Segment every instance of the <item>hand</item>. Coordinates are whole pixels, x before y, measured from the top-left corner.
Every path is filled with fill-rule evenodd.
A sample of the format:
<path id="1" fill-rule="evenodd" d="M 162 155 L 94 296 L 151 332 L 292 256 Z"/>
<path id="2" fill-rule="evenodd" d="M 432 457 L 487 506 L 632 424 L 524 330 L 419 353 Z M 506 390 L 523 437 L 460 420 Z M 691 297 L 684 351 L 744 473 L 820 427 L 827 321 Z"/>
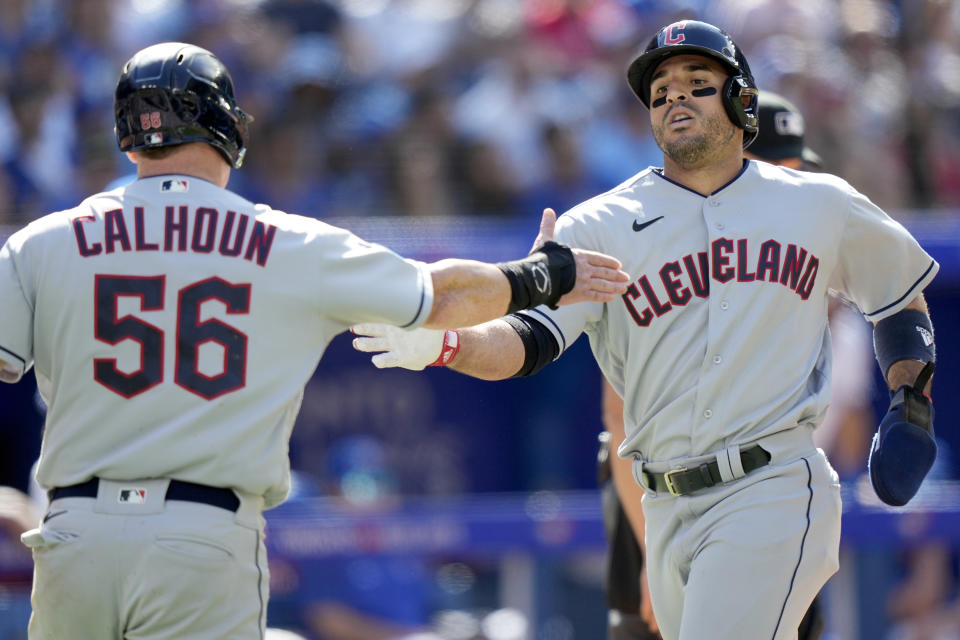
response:
<path id="1" fill-rule="evenodd" d="M 890 506 L 903 506 L 913 498 L 936 459 L 937 447 L 933 429 L 934 409 L 928 398 L 921 393 L 927 378 L 916 387 L 902 385 L 894 395 L 887 413 L 882 420 L 874 437 L 868 462 L 868 469 L 873 487 L 878 497 Z M 925 369 L 932 371 L 932 362 Z"/>
<path id="2" fill-rule="evenodd" d="M 353 326 L 350 330 L 359 337 L 353 339 L 353 347 L 360 352 L 377 353 L 370 359 L 377 368 L 399 367 L 417 371 L 422 370 L 436 361 L 442 352 L 444 342 L 445 330 L 421 329 L 406 330 L 392 325 L 375 323 L 366 323 Z"/>
<path id="3" fill-rule="evenodd" d="M 582 249 L 572 248 L 576 264 L 576 282 L 573 289 L 559 299 L 556 305 L 560 306 L 582 302 L 609 302 L 624 294 L 631 279 L 629 275 L 621 270 L 622 264 L 616 258 L 597 252 Z M 547 208 L 543 211 L 538 235 L 535 240 L 531 252 L 546 243 L 553 240 L 557 217 L 553 208 Z"/>
<path id="4" fill-rule="evenodd" d="M 538 234 L 531 248 L 530 253 L 535 251 L 544 244 L 554 239 L 554 235 L 557 218 L 556 212 L 551 208 L 545 208 L 542 213 L 539 230 Z"/>

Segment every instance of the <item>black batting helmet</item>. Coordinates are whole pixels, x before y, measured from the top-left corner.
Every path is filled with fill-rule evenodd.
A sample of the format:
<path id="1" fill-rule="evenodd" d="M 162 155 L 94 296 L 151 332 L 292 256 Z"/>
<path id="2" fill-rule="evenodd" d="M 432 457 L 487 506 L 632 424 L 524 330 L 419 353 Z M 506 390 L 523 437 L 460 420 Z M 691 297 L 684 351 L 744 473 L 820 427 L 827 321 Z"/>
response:
<path id="1" fill-rule="evenodd" d="M 680 54 L 697 54 L 713 58 L 723 64 L 731 74 L 723 86 L 722 101 L 732 123 L 745 131 L 743 146 L 747 147 L 756 137 L 758 130 L 757 101 L 758 90 L 745 56 L 726 32 L 708 23 L 692 20 L 682 20 L 663 27 L 651 39 L 642 52 L 630 65 L 627 72 L 628 84 L 646 108 L 650 108 L 650 94 L 651 78 L 658 65 L 668 57 Z M 749 101 L 744 105 L 743 97 L 748 97 Z"/>
<path id="2" fill-rule="evenodd" d="M 169 42 L 154 45 L 137 52 L 124 66 L 115 91 L 115 119 L 118 144 L 122 151 L 156 148 L 190 142 L 207 142 L 221 152 L 233 168 L 240 168 L 246 152 L 247 125 L 253 118 L 237 106 L 232 80 L 225 66 L 211 52 L 190 44 Z"/>

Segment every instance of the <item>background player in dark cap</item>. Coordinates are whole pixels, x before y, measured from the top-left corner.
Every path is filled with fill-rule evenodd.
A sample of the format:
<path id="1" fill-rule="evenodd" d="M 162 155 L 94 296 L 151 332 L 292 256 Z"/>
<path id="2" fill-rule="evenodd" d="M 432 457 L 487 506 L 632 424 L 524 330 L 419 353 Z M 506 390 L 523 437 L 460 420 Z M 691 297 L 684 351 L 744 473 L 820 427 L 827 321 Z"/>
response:
<path id="1" fill-rule="evenodd" d="M 660 640 L 648 594 L 643 566 L 644 549 L 633 531 L 643 529 L 643 515 L 639 500 L 644 490 L 633 481 L 630 461 L 617 457 L 615 449 L 625 437 L 623 418 L 623 401 L 605 379 L 603 385 L 602 417 L 604 430 L 599 437 L 598 478 L 602 491 L 602 503 L 605 529 L 609 543 L 607 562 L 605 593 L 610 613 L 608 617 L 608 640 Z M 757 137 L 744 153 L 746 157 L 801 170 L 820 170 L 824 167 L 820 156 L 804 144 L 804 118 L 795 106 L 783 96 L 762 89 L 759 95 L 758 108 L 759 130 Z M 818 597 L 812 604 L 799 629 L 798 640 L 814 640 L 820 637 L 824 624 Z M 636 500 L 628 500 L 626 511 L 619 492 L 635 492 Z M 825 423 L 831 419 L 828 412 Z"/>
<path id="2" fill-rule="evenodd" d="M 822 170 L 823 162 L 818 154 L 806 146 L 804 139 L 805 125 L 803 116 L 794 104 L 779 94 L 764 90 L 760 92 L 758 104 L 758 136 L 744 152 L 745 157 L 764 161 L 794 169 L 809 170 Z"/>

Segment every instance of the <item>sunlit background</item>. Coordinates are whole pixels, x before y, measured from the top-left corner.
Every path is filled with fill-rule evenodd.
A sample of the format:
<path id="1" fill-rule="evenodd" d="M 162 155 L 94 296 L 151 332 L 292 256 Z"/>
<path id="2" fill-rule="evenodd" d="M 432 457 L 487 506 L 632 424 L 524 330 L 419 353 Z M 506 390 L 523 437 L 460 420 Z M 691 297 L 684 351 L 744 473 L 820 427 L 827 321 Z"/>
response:
<path id="1" fill-rule="evenodd" d="M 453 255 L 500 261 L 527 250 L 544 206 L 562 211 L 660 161 L 645 110 L 626 86 L 625 67 L 658 28 L 678 18 L 702 18 L 727 30 L 746 53 L 759 86 L 791 98 L 805 115 L 807 144 L 822 156 L 826 169 L 843 177 L 910 228 L 943 267 L 928 296 L 938 335 L 940 365 L 934 389 L 941 463 L 914 507 L 896 513 L 877 507 L 862 482 L 867 434 L 850 435 L 852 458 L 831 457 L 846 482 L 844 565 L 825 593 L 828 640 L 957 640 L 960 636 L 956 546 L 960 540 L 960 514 L 955 487 L 960 407 L 953 375 L 960 299 L 960 1 L 945 0 L 0 0 L 0 241 L 27 222 L 135 177 L 113 136 L 112 95 L 121 66 L 136 50 L 161 40 L 185 41 L 210 49 L 230 68 L 241 106 L 255 116 L 246 164 L 231 176 L 230 188 L 255 202 L 337 223 L 412 257 L 430 260 Z M 595 474 L 600 378 L 584 340 L 534 379 L 485 384 L 445 371 L 377 371 L 338 338 L 309 385 L 290 449 L 298 484 L 290 503 L 268 515 L 272 564 L 270 624 L 323 640 L 376 640 L 411 636 L 472 640 L 591 640 L 605 637 L 604 547 Z M 27 490 L 30 467 L 37 456 L 43 410 L 30 377 L 17 386 L 0 388 L 0 483 Z M 12 539 L 0 543 L 0 640 L 18 640 L 28 611 L 29 562 Z M 871 425 L 888 402 L 869 356 L 861 369 Z"/>

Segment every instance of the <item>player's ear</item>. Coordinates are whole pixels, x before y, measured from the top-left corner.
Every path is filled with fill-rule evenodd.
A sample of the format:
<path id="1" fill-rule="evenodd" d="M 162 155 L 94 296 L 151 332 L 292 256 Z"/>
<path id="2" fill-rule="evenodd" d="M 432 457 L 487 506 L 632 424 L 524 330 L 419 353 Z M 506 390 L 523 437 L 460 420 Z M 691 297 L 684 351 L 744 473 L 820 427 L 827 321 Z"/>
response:
<path id="1" fill-rule="evenodd" d="M 138 160 L 136 152 L 130 151 L 126 151 L 128 152 L 124 152 L 130 162 L 134 164 L 138 164 Z"/>

